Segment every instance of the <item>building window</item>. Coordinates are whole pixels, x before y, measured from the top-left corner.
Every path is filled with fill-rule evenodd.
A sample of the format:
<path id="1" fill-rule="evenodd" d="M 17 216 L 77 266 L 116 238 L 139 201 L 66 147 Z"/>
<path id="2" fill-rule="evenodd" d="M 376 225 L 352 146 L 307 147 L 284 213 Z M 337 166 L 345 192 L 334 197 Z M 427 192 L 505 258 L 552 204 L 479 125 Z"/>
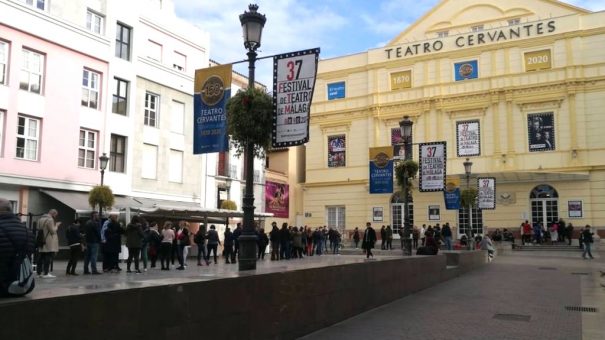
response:
<path id="1" fill-rule="evenodd" d="M 520 18 L 516 18 L 508 20 L 508 25 L 510 26 L 519 25 L 520 23 Z"/>
<path id="2" fill-rule="evenodd" d="M 128 109 L 128 92 L 129 82 L 125 80 L 117 78 L 114 78 L 114 88 L 112 108 L 112 112 L 123 115 L 127 115 Z"/>
<path id="3" fill-rule="evenodd" d="M 131 28 L 124 25 L 120 23 L 117 23 L 116 34 L 116 39 L 115 56 L 122 59 L 126 60 L 130 60 L 131 29 Z"/>
<path id="4" fill-rule="evenodd" d="M 101 80 L 100 74 L 86 69 L 83 70 L 82 91 L 82 97 L 81 102 L 82 106 L 84 106 L 95 109 L 98 109 L 99 103 L 99 98 L 100 78 Z"/>
<path id="5" fill-rule="evenodd" d="M 95 168 L 96 150 L 96 132 L 84 129 L 81 129 L 79 138 L 78 161 L 78 166 L 81 167 L 93 169 Z"/>
<path id="6" fill-rule="evenodd" d="M 141 174 L 142 178 L 151 179 L 157 179 L 157 168 L 158 150 L 158 146 L 149 144 L 144 144 L 143 147 L 142 170 Z"/>
<path id="7" fill-rule="evenodd" d="M 171 112 L 171 123 L 170 121 L 171 128 L 171 132 L 179 134 L 184 134 L 184 130 L 185 108 L 185 104 L 177 101 L 172 101 Z"/>
<path id="8" fill-rule="evenodd" d="M 4 85 L 6 84 L 8 79 L 7 78 L 8 53 L 8 43 L 1 41 L 0 42 L 0 85 Z"/>
<path id="9" fill-rule="evenodd" d="M 94 33 L 98 34 L 102 34 L 103 30 L 104 17 L 88 9 L 87 13 L 86 22 L 86 26 L 88 30 Z"/>
<path id="10" fill-rule="evenodd" d="M 484 25 L 475 25 L 477 26 L 472 26 L 471 28 L 472 32 L 479 32 L 484 30 Z"/>
<path id="11" fill-rule="evenodd" d="M 37 161 L 39 138 L 40 120 L 23 116 L 18 116 L 17 139 L 16 154 L 16 158 Z"/>
<path id="12" fill-rule="evenodd" d="M 482 210 L 475 207 L 470 208 L 468 207 L 464 207 L 459 210 L 458 217 L 459 235 L 467 235 L 469 226 L 471 226 L 472 235 L 483 234 Z M 468 213 L 470 209 L 471 214 Z"/>
<path id="13" fill-rule="evenodd" d="M 112 134 L 110 144 L 110 152 L 109 171 L 123 173 L 125 173 L 125 167 L 127 139 L 123 136 Z"/>
<path id="14" fill-rule="evenodd" d="M 182 183 L 183 173 L 182 175 L 183 169 L 183 151 L 174 150 L 170 150 L 169 161 L 169 181 L 171 182 Z"/>
<path id="15" fill-rule="evenodd" d="M 16 214 L 20 211 L 18 211 L 18 205 L 19 207 L 18 201 L 14 200 L 10 200 L 11 208 L 13 213 Z"/>
<path id="16" fill-rule="evenodd" d="M 22 65 L 20 81 L 20 89 L 39 94 L 41 93 L 41 89 L 44 71 L 44 55 L 28 50 L 24 49 L 22 51 Z"/>
<path id="17" fill-rule="evenodd" d="M 187 58 L 185 55 L 175 51 L 174 53 L 173 60 L 173 68 L 179 71 L 183 71 L 183 73 L 186 69 L 186 64 Z"/>
<path id="18" fill-rule="evenodd" d="M 148 40 L 148 57 L 159 62 L 163 61 L 162 60 L 162 45 L 150 40 Z"/>
<path id="19" fill-rule="evenodd" d="M 253 182 L 256 183 L 262 183 L 261 173 L 260 170 L 254 170 L 253 177 Z"/>
<path id="20" fill-rule="evenodd" d="M 328 228 L 336 229 L 341 233 L 345 230 L 345 211 L 346 213 L 345 207 L 341 206 L 335 207 L 326 207 L 327 224 Z"/>
<path id="21" fill-rule="evenodd" d="M 154 127 L 158 127 L 158 112 L 159 96 L 150 93 L 146 93 L 145 98 L 144 124 L 148 126 Z"/>
<path id="22" fill-rule="evenodd" d="M 25 0 L 24 2 L 28 5 L 36 8 L 41 10 L 45 10 L 46 8 L 46 1 L 44 0 Z"/>
<path id="23" fill-rule="evenodd" d="M 437 32 L 437 37 L 439 38 L 443 38 L 448 37 L 449 33 L 449 31 L 439 31 L 441 32 Z"/>
<path id="24" fill-rule="evenodd" d="M 238 168 L 236 164 L 229 164 L 229 177 L 233 179 L 238 179 Z"/>

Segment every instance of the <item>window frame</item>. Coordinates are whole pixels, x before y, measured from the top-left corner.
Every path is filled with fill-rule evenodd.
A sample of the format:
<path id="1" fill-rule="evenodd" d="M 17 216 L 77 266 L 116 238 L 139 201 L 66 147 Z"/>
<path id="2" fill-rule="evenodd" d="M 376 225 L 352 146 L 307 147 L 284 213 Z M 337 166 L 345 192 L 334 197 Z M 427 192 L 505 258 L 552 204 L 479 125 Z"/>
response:
<path id="1" fill-rule="evenodd" d="M 80 128 L 79 134 L 78 157 L 78 167 L 88 169 L 96 169 L 97 162 L 96 162 L 98 134 L 96 131 L 84 128 Z M 93 136 L 92 141 L 93 145 L 89 146 L 90 140 L 89 136 Z M 82 150 L 84 153 L 84 158 L 79 157 Z M 87 157 L 89 153 L 93 153 L 90 159 Z M 88 161 L 92 161 L 92 166 L 88 166 Z M 82 139 L 82 133 L 84 133 L 84 139 Z M 84 161 L 81 165 L 81 158 Z M 85 143 L 82 146 L 82 140 Z"/>
<path id="2" fill-rule="evenodd" d="M 15 146 L 15 159 L 34 161 L 38 161 L 39 151 L 40 138 L 41 124 L 41 119 L 19 114 L 17 118 L 17 131 L 16 136 L 17 142 Z M 27 152 L 28 147 L 27 146 L 29 140 L 35 142 L 35 151 L 34 149 L 35 156 L 31 158 L 26 157 L 28 153 Z M 31 130 L 31 126 L 30 125 L 33 120 L 37 123 L 35 129 L 36 135 L 33 137 L 25 134 Z M 23 156 L 19 158 L 19 139 L 24 139 L 23 148 Z M 22 118 L 24 121 L 23 130 L 23 134 L 19 134 L 20 121 Z"/>
<path id="3" fill-rule="evenodd" d="M 119 22 L 117 22 L 115 42 L 115 57 L 125 60 L 130 61 L 131 59 L 132 30 L 132 27 L 131 27 Z M 127 40 L 129 41 L 124 41 L 124 34 L 125 30 L 127 33 Z"/>
<path id="4" fill-rule="evenodd" d="M 111 134 L 110 139 L 110 157 L 108 169 L 109 171 L 119 173 L 126 173 L 127 160 L 126 156 L 127 150 L 127 138 L 128 137 L 116 134 Z M 122 141 L 122 152 L 117 148 L 119 139 Z M 120 163 L 121 165 L 121 171 L 117 168 Z M 121 159 L 121 163 L 116 162 L 119 159 Z"/>
<path id="5" fill-rule="evenodd" d="M 156 128 L 159 128 L 159 108 L 160 96 L 156 94 L 150 92 L 146 92 L 144 102 L 144 125 Z M 150 100 L 151 98 L 155 98 L 154 106 L 153 108 L 149 105 L 151 101 Z M 154 116 L 152 120 L 151 116 L 152 112 Z M 153 124 L 152 122 L 153 119 Z"/>
<path id="6" fill-rule="evenodd" d="M 143 144 L 141 166 L 142 164 L 141 175 L 141 179 L 158 180 L 158 169 L 159 153 L 159 149 L 158 145 L 146 143 Z M 153 177 L 149 171 L 150 168 L 145 160 L 146 156 L 146 151 L 147 149 L 151 150 L 152 147 L 155 152 L 155 165 L 153 175 Z"/>
<path id="7" fill-rule="evenodd" d="M 444 38 L 449 36 L 449 30 L 444 30 L 446 31 L 440 31 L 436 32 L 438 38 Z"/>
<path id="8" fill-rule="evenodd" d="M 39 10 L 46 11 L 47 8 L 47 4 L 46 0 L 23 0 L 23 2 L 27 5 Z M 42 8 L 40 8 L 40 3 L 42 4 Z M 35 1 L 35 5 L 34 3 Z"/>
<path id="9" fill-rule="evenodd" d="M 45 67 L 45 55 L 41 53 L 35 51 L 24 47 L 22 50 L 22 62 L 20 80 L 19 89 L 36 94 L 43 95 L 43 88 Z M 38 56 L 40 57 L 38 70 L 34 70 L 29 66 L 33 63 L 30 60 L 32 56 Z M 32 86 L 31 79 L 32 74 L 39 77 L 38 92 L 32 90 Z M 24 73 L 27 73 L 27 84 L 26 88 L 23 88 L 23 77 Z"/>
<path id="10" fill-rule="evenodd" d="M 163 45 L 154 41 L 150 39 L 148 39 L 147 50 L 147 56 L 150 60 L 151 59 L 160 63 L 162 63 L 163 58 Z M 159 52 L 159 54 L 160 55 L 153 55 L 157 53 Z M 159 51 L 157 49 L 159 48 Z"/>
<path id="11" fill-rule="evenodd" d="M 471 31 L 474 32 L 481 32 L 485 30 L 484 25 L 482 24 L 478 25 L 471 26 Z"/>
<path id="12" fill-rule="evenodd" d="M 508 21 L 508 25 L 511 26 L 519 25 L 521 23 L 521 19 L 519 18 L 512 18 L 514 19 L 509 19 Z"/>
<path id="13" fill-rule="evenodd" d="M 185 111 L 186 107 L 185 103 L 176 100 L 172 100 L 171 110 L 170 129 L 171 132 L 176 134 L 183 135 L 185 134 Z M 178 112 L 174 109 L 180 105 L 183 109 Z M 178 119 L 175 119 L 176 116 Z M 178 117 L 177 116 L 178 113 Z"/>
<path id="14" fill-rule="evenodd" d="M 112 96 L 112 113 L 128 116 L 128 101 L 129 81 L 116 77 L 114 77 L 114 90 Z M 124 103 L 124 112 L 118 112 L 120 107 L 119 103 L 121 98 Z M 122 86 L 119 85 L 125 84 L 125 97 L 122 97 L 120 94 Z M 115 108 L 119 108 L 116 110 Z"/>
<path id="15" fill-rule="evenodd" d="M 2 158 L 4 154 L 4 139 L 5 135 L 4 133 L 5 129 L 6 115 L 6 111 L 1 109 L 0 110 L 0 158 Z"/>
<path id="16" fill-rule="evenodd" d="M 186 66 L 187 62 L 187 56 L 184 54 L 177 51 L 173 51 L 173 69 L 174 69 L 180 72 L 186 72 L 187 68 Z M 179 61 L 179 57 L 183 59 L 183 65 L 180 65 L 176 62 Z"/>
<path id="17" fill-rule="evenodd" d="M 96 110 L 100 110 L 100 104 L 101 100 L 100 95 L 100 89 L 101 85 L 102 77 L 100 73 L 86 68 L 84 68 L 82 77 L 82 92 L 81 105 Z M 91 93 L 94 93 L 96 96 L 96 101 L 94 107 L 91 104 Z M 87 102 L 88 103 L 84 104 L 84 93 L 87 93 Z M 94 78 L 96 75 L 96 86 L 94 86 Z M 88 84 L 83 84 L 86 78 Z M 88 73 L 88 77 L 84 76 Z"/>
<path id="18" fill-rule="evenodd" d="M 168 181 L 174 183 L 183 183 L 184 157 L 184 152 L 181 150 L 174 149 L 170 149 L 169 152 L 169 166 Z M 177 177 L 176 171 L 175 173 L 172 172 L 176 170 L 177 169 L 173 169 L 173 164 L 175 164 L 175 160 L 172 156 L 176 157 L 178 154 L 180 157 L 180 172 Z"/>
<path id="19" fill-rule="evenodd" d="M 90 9 L 87 9 L 86 20 L 86 28 L 91 32 L 96 34 L 103 35 L 104 31 L 104 23 L 105 17 L 99 13 Z M 99 24 L 98 31 L 96 30 L 92 20 L 96 18 L 100 19 L 99 20 Z"/>
<path id="20" fill-rule="evenodd" d="M 341 233 L 345 230 L 346 226 L 346 206 L 342 205 L 336 206 L 326 206 L 325 209 L 326 213 L 325 218 L 325 225 L 329 228 L 337 230 Z M 331 222 L 331 215 L 334 215 L 334 220 L 335 221 Z M 330 212 L 333 208 L 334 210 L 333 214 Z"/>
<path id="21" fill-rule="evenodd" d="M 10 46 L 9 42 L 0 39 L 0 56 L 4 56 L 0 58 L 0 85 L 8 85 L 8 76 L 10 52 Z"/>

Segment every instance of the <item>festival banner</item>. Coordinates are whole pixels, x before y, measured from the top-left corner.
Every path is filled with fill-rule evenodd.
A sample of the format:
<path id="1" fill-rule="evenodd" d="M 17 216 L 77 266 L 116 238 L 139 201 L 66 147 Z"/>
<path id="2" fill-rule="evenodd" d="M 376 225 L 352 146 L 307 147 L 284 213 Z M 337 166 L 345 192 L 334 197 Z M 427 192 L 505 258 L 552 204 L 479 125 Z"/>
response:
<path id="1" fill-rule="evenodd" d="M 528 114 L 527 118 L 529 151 L 531 152 L 555 150 L 555 139 L 554 116 L 552 112 L 548 112 L 546 113 Z"/>
<path id="2" fill-rule="evenodd" d="M 477 180 L 478 192 L 477 201 L 477 205 L 478 209 L 495 209 L 496 203 L 496 179 L 493 177 L 479 177 Z"/>
<path id="3" fill-rule="evenodd" d="M 423 143 L 420 144 L 420 155 L 419 159 L 420 175 L 419 191 L 424 192 L 439 191 L 443 191 L 445 187 L 446 177 L 446 141 L 441 142 Z"/>
<path id="4" fill-rule="evenodd" d="M 229 148 L 227 128 L 226 101 L 230 98 L 231 88 L 232 66 L 231 68 L 231 64 L 202 69 L 195 70 L 194 98 L 194 138 L 193 153 L 198 154 L 228 151 Z"/>
<path id="5" fill-rule="evenodd" d="M 478 64 L 477 60 L 472 60 L 468 61 L 460 62 L 454 64 L 455 81 L 458 81 L 478 78 Z"/>
<path id="6" fill-rule="evenodd" d="M 309 139 L 309 115 L 314 89 L 320 48 L 306 50 L 277 55 L 273 59 L 274 64 L 273 105 L 274 109 L 273 117 L 272 147 L 285 147 L 305 144 Z"/>
<path id="7" fill-rule="evenodd" d="M 446 180 L 446 187 L 444 191 L 444 198 L 445 206 L 446 210 L 459 210 L 460 208 L 461 194 L 459 186 L 460 182 L 459 178 L 455 177 L 447 177 Z"/>
<path id="8" fill-rule="evenodd" d="M 274 217 L 281 218 L 289 218 L 289 185 L 270 181 L 265 181 L 265 212 L 274 214 Z"/>
<path id="9" fill-rule="evenodd" d="M 335 135 L 328 137 L 328 167 L 346 167 L 346 135 Z"/>
<path id="10" fill-rule="evenodd" d="M 369 160 L 370 194 L 376 194 L 393 193 L 393 160 L 392 147 L 375 147 L 369 149 Z"/>
<path id="11" fill-rule="evenodd" d="M 480 156 L 480 124 L 479 120 L 471 120 L 469 121 L 460 121 L 456 123 L 457 129 L 456 128 L 457 142 L 457 157 L 474 156 Z"/>

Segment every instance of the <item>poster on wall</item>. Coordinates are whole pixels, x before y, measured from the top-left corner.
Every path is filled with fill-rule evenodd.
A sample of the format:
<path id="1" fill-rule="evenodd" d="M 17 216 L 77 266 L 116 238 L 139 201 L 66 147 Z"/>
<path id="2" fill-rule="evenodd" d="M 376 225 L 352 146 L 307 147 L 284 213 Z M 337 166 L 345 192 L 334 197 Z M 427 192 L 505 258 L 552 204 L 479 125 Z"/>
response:
<path id="1" fill-rule="evenodd" d="M 478 64 L 477 60 L 472 60 L 468 61 L 460 62 L 454 64 L 455 81 L 459 81 L 478 78 Z"/>
<path id="2" fill-rule="evenodd" d="M 193 154 L 199 154 L 229 151 L 227 128 L 226 110 L 225 107 L 231 93 L 231 86 L 232 66 L 230 64 L 195 70 L 194 91 L 194 137 Z"/>
<path id="3" fill-rule="evenodd" d="M 305 144 L 309 139 L 309 115 L 314 89 L 320 48 L 305 50 L 273 56 L 274 63 L 273 106 L 273 120 L 272 147 L 285 147 Z"/>
<path id="4" fill-rule="evenodd" d="M 479 120 L 471 120 L 469 121 L 460 121 L 456 123 L 457 129 L 456 128 L 457 142 L 457 157 L 474 156 L 480 156 L 480 124 Z"/>
<path id="5" fill-rule="evenodd" d="M 555 137 L 554 114 L 551 112 L 544 113 L 528 114 L 527 118 L 529 151 L 533 152 L 555 150 Z"/>
<path id="6" fill-rule="evenodd" d="M 582 218 L 583 216 L 583 202 L 580 200 L 572 200 L 568 201 L 568 217 L 571 218 Z"/>
<path id="7" fill-rule="evenodd" d="M 270 181 L 266 181 L 265 188 L 265 209 L 267 213 L 273 213 L 274 217 L 281 218 L 289 218 L 289 184 L 278 183 Z"/>
<path id="8" fill-rule="evenodd" d="M 345 98 L 345 96 L 346 86 L 344 80 L 343 82 L 332 83 L 327 85 L 328 91 L 327 89 L 328 95 L 328 100 L 340 99 Z"/>
<path id="9" fill-rule="evenodd" d="M 428 208 L 428 217 L 430 221 L 439 221 L 440 219 L 440 206 L 438 205 L 429 205 Z"/>
<path id="10" fill-rule="evenodd" d="M 346 135 L 335 135 L 328 137 L 328 167 L 342 167 L 346 166 Z"/>
<path id="11" fill-rule="evenodd" d="M 445 187 L 446 177 L 446 141 L 441 142 L 423 143 L 420 144 L 420 155 L 419 160 L 420 176 L 419 191 L 424 192 L 439 191 L 443 191 Z"/>
<path id="12" fill-rule="evenodd" d="M 369 149 L 369 172 L 370 194 L 376 194 L 393 193 L 393 162 L 392 147 L 376 147 Z"/>
<path id="13" fill-rule="evenodd" d="M 383 220 L 383 207 L 373 207 L 373 222 L 382 222 Z"/>
<path id="14" fill-rule="evenodd" d="M 478 189 L 477 204 L 478 209 L 495 209 L 496 203 L 496 179 L 493 177 L 479 177 L 477 180 Z"/>

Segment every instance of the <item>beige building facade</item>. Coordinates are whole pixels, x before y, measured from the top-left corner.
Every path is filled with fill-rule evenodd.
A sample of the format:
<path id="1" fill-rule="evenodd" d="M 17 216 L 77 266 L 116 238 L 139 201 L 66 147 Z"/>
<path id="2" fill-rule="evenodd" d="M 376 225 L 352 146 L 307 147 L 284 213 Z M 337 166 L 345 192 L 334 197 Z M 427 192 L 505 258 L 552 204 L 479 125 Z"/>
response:
<path id="1" fill-rule="evenodd" d="M 320 61 L 311 117 L 310 140 L 306 147 L 306 179 L 303 190 L 304 223 L 311 226 L 328 225 L 348 230 L 364 226 L 368 220 L 375 226 L 390 224 L 397 228 L 402 224 L 402 204 L 395 181 L 393 194 L 369 194 L 369 148 L 393 145 L 399 138 L 399 121 L 408 115 L 413 122 L 413 143 L 446 141 L 447 175 L 450 180 L 458 179 L 462 188 L 466 186 L 463 162 L 468 158 L 473 163 L 470 184 L 476 185 L 478 177 L 494 177 L 496 181 L 496 207 L 492 210 L 473 210 L 472 217 L 460 210 L 446 210 L 443 192 L 418 192 L 418 180 L 414 180 L 412 219 L 416 226 L 449 222 L 460 234 L 469 223 L 478 231 L 496 228 L 517 228 L 524 219 L 545 224 L 561 218 L 577 227 L 587 224 L 605 227 L 605 12 L 591 12 L 558 1 L 546 0 L 520 1 L 443 0 L 384 47 L 357 54 Z M 418 145 L 413 145 L 413 158 L 418 162 Z"/>

